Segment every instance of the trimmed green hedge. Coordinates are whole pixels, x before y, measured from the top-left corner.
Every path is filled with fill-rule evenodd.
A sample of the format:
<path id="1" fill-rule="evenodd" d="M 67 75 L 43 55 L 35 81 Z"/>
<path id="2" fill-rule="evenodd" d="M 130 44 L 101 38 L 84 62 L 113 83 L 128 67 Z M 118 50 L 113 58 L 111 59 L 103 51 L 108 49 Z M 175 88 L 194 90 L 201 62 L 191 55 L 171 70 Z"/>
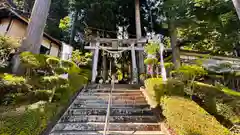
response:
<path id="1" fill-rule="evenodd" d="M 56 103 L 49 103 L 35 110 L 28 110 L 25 112 L 21 114 L 15 114 L 15 116 L 1 116 L 0 114 L 0 135 L 38 135 L 46 128 L 50 121 L 56 119 L 55 117 L 68 102 L 70 97 L 79 90 L 79 88 L 87 81 L 82 77 L 84 76 L 77 75 L 72 78 L 70 78 L 70 81 L 69 85 L 71 86 L 64 88 L 59 88 L 59 90 L 57 90 L 56 97 L 54 97 L 59 99 Z M 35 96 L 40 99 L 46 100 L 48 97 L 48 91 L 46 90 L 39 90 L 35 91 Z"/>
<path id="2" fill-rule="evenodd" d="M 184 96 L 184 84 L 180 81 L 172 79 L 170 79 L 166 82 L 165 82 L 160 78 L 150 78 L 145 81 L 145 85 L 147 92 L 153 103 L 153 104 L 157 104 L 159 105 L 161 97 L 166 96 L 164 95 L 174 96 L 172 95 Z"/>
<path id="3" fill-rule="evenodd" d="M 239 123 L 240 121 L 240 108 L 240 92 L 238 92 L 225 88 L 215 87 L 215 86 L 199 82 L 194 82 L 193 87 L 194 95 L 198 97 L 204 101 L 204 109 L 205 109 L 210 113 L 215 115 L 219 115 L 223 116 L 227 119 L 231 121 L 233 123 Z"/>
<path id="4" fill-rule="evenodd" d="M 168 125 L 179 135 L 230 135 L 230 134 L 229 130 L 224 127 L 212 116 L 194 102 L 188 99 L 183 98 L 179 97 L 163 97 L 161 101 L 161 105 L 163 110 L 163 114 L 166 118 Z"/>

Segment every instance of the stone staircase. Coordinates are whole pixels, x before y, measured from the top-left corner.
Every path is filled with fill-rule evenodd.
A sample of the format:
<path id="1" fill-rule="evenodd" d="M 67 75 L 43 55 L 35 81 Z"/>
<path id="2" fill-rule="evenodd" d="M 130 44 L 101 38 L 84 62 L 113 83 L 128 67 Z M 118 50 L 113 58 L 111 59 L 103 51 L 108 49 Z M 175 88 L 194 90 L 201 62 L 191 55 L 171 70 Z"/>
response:
<path id="1" fill-rule="evenodd" d="M 109 131 L 107 135 L 164 135 L 159 125 L 158 120 L 150 109 L 145 100 L 142 94 L 139 90 L 135 90 L 128 86 L 116 85 L 116 89 L 112 92 L 112 102 L 109 119 L 108 130 Z M 105 121 L 107 112 L 109 95 L 110 90 L 110 86 L 106 85 L 99 88 L 93 87 L 95 86 L 90 86 L 82 90 L 82 91 L 73 102 L 51 131 L 49 135 L 103 135 L 104 133 Z"/>

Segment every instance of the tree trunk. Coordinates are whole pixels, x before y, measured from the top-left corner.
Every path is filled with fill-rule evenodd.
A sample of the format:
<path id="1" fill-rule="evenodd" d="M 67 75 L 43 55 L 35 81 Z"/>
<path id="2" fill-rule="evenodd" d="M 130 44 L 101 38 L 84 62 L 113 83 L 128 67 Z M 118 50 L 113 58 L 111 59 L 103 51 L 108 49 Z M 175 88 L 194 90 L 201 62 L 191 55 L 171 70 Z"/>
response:
<path id="1" fill-rule="evenodd" d="M 50 8 L 51 0 L 36 0 L 32 11 L 30 21 L 28 25 L 27 30 L 25 37 L 22 42 L 22 44 L 20 48 L 18 53 L 14 56 L 14 62 L 13 71 L 14 73 L 18 73 L 19 71 L 20 62 L 19 55 L 21 52 L 27 51 L 31 52 L 35 54 L 38 54 L 40 50 L 43 34 L 45 26 L 47 20 L 48 14 Z"/>
<path id="2" fill-rule="evenodd" d="M 135 0 L 135 11 L 136 27 L 136 35 L 138 40 L 141 39 L 142 36 L 141 25 L 140 9 L 140 2 L 139 0 Z M 138 53 L 138 57 L 139 63 L 138 61 L 139 67 L 139 72 L 140 74 L 144 73 L 144 65 L 143 54 L 140 50 Z M 139 44 L 137 45 L 141 47 L 142 45 L 143 44 Z"/>
<path id="3" fill-rule="evenodd" d="M 69 44 L 73 46 L 74 40 L 76 33 L 76 29 L 75 25 L 78 17 L 78 11 L 75 11 L 75 14 L 74 12 L 72 17 L 73 19 L 72 23 L 71 32 Z"/>
<path id="4" fill-rule="evenodd" d="M 232 0 L 234 6 L 238 15 L 239 21 L 240 19 L 240 1 L 238 0 Z"/>
<path id="5" fill-rule="evenodd" d="M 173 61 L 175 68 L 176 69 L 178 69 L 180 66 L 180 50 L 178 46 L 177 45 L 177 31 L 175 26 L 173 22 L 174 21 L 170 21 L 169 23 L 170 33 L 170 39 L 172 51 Z"/>
<path id="6" fill-rule="evenodd" d="M 141 24 L 140 9 L 140 4 L 139 0 L 135 0 L 135 12 L 136 26 L 136 33 L 137 39 L 140 39 L 142 35 L 141 32 Z"/>

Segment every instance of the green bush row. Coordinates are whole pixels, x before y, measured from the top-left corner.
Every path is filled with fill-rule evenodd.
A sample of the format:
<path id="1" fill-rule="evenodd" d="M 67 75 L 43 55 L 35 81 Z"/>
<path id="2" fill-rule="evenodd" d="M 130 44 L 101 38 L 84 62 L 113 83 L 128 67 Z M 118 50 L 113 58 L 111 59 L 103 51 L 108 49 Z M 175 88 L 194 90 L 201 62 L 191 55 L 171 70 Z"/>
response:
<path id="1" fill-rule="evenodd" d="M 193 96 L 200 98 L 203 103 L 203 105 L 199 104 L 208 112 L 216 116 L 223 116 L 225 120 L 226 119 L 231 121 L 231 123 L 239 123 L 240 117 L 240 112 L 239 107 L 240 109 L 239 98 L 239 93 L 228 89 L 224 88 L 217 87 L 199 82 L 194 82 L 192 86 Z M 183 97 L 189 98 L 186 93 L 186 88 L 184 88 L 184 83 L 178 80 L 170 79 L 169 78 L 167 82 L 163 82 L 161 78 L 150 78 L 145 81 L 146 92 L 147 92 L 150 98 L 149 104 L 152 106 L 156 107 L 158 105 L 162 105 L 162 99 L 166 96 L 172 96 Z M 221 123 L 225 125 L 230 124 L 228 123 L 223 123 L 227 121 L 222 121 L 220 120 Z M 182 104 L 175 104 L 175 107 L 177 107 Z M 186 109 L 188 109 L 188 106 L 185 106 Z M 164 108 L 162 109 L 166 111 Z M 168 116 L 167 119 L 168 121 Z"/>
<path id="2" fill-rule="evenodd" d="M 24 99 L 31 102 L 35 101 L 39 99 L 42 100 L 46 100 L 48 95 L 51 102 L 55 95 L 55 92 L 61 87 L 65 87 L 65 85 L 72 86 L 75 90 L 78 83 L 82 84 L 82 80 L 86 81 L 89 77 L 89 69 L 80 69 L 76 64 L 71 61 L 61 60 L 58 58 L 46 55 L 38 54 L 33 54 L 29 52 L 23 52 L 20 56 L 21 64 L 26 70 L 26 76 L 16 76 L 9 74 L 4 74 L 0 76 L 0 103 L 8 104 L 12 104 L 21 103 L 20 101 L 24 101 Z M 63 79 L 60 75 L 66 73 L 68 73 L 71 80 L 70 83 L 67 79 Z M 52 95 L 49 95 L 49 91 L 52 91 Z M 80 80 L 71 78 L 81 78 Z M 21 95 L 25 95 L 21 99 Z M 80 82 L 75 82 L 79 80 Z"/>
<path id="3" fill-rule="evenodd" d="M 149 101 L 158 105 L 160 104 L 161 97 L 166 96 L 164 95 L 173 96 L 175 95 L 184 96 L 184 84 L 180 81 L 173 79 L 168 79 L 168 81 L 166 82 L 162 82 L 164 81 L 160 78 L 152 78 L 145 80 L 145 86 L 147 90 L 148 91 L 146 91 L 151 99 L 151 101 Z"/>
<path id="4" fill-rule="evenodd" d="M 203 107 L 210 113 L 214 115 L 219 115 L 224 116 L 224 118 L 229 120 L 233 123 L 239 123 L 240 121 L 240 96 L 240 92 L 238 92 L 228 89 L 229 88 L 218 87 L 211 85 L 199 82 L 194 82 L 193 85 L 193 91 L 194 95 L 198 97 L 203 100 L 204 105 Z"/>
<path id="5" fill-rule="evenodd" d="M 69 76 L 69 86 L 67 87 L 59 87 L 54 98 L 58 101 L 57 102 L 51 103 L 49 103 L 35 110 L 29 110 L 26 112 L 13 117 L 1 117 L 0 115 L 0 135 L 38 135 L 46 128 L 49 123 L 49 121 L 56 119 L 56 114 L 58 114 L 63 107 L 68 103 L 71 96 L 75 93 L 82 87 L 85 82 L 86 84 L 86 76 L 74 75 L 76 76 Z M 49 95 L 51 95 L 51 90 L 36 90 L 30 93 L 29 92 L 28 98 L 30 97 L 34 99 L 36 100 L 34 101 L 44 100 L 48 100 Z"/>
<path id="6" fill-rule="evenodd" d="M 171 97 L 166 97 L 162 98 L 161 103 L 162 108 L 163 110 L 163 114 L 166 118 L 168 125 L 179 135 L 230 135 L 230 134 L 229 130 L 222 126 L 214 117 L 207 113 L 207 112 L 194 102 L 188 99 L 187 99 L 180 97 L 173 96 Z"/>

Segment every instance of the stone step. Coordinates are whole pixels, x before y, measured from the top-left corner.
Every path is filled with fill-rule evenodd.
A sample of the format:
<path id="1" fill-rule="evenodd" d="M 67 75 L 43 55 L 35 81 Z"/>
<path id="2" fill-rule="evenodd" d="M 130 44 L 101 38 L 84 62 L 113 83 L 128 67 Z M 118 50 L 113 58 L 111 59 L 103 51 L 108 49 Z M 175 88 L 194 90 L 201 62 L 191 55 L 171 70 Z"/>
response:
<path id="1" fill-rule="evenodd" d="M 156 117 L 152 116 L 110 116 L 109 118 L 109 122 L 114 123 L 145 123 L 143 122 L 150 123 L 157 123 L 157 121 Z M 79 115 L 77 116 L 65 116 L 59 121 L 62 123 L 68 122 L 69 123 L 75 123 L 92 122 L 105 122 L 106 115 Z"/>
<path id="2" fill-rule="evenodd" d="M 85 92 L 81 93 L 77 96 L 106 96 L 104 95 L 109 96 L 109 93 L 103 93 L 99 92 L 98 94 L 98 92 L 94 93 L 96 92 L 92 93 Z M 141 96 L 142 98 L 142 94 L 140 93 L 112 93 L 112 96 L 132 96 L 137 97 Z"/>
<path id="3" fill-rule="evenodd" d="M 90 102 L 100 102 L 107 101 L 110 99 L 108 98 L 102 98 L 104 97 L 94 98 L 93 97 L 89 99 L 86 98 L 82 99 L 76 99 L 75 102 L 87 102 L 85 101 Z M 113 103 L 114 101 L 117 102 L 124 102 L 122 101 L 130 102 L 134 102 L 132 103 L 137 102 L 146 102 L 146 100 L 144 98 L 140 99 L 135 99 L 137 100 L 131 99 L 123 99 L 115 97 L 116 98 L 112 98 Z"/>
<path id="4" fill-rule="evenodd" d="M 131 84 L 115 84 L 114 87 L 116 89 L 139 89 L 141 85 L 137 85 L 133 84 L 135 85 Z M 100 88 L 111 88 L 111 85 L 107 84 L 104 84 L 100 85 Z"/>
<path id="5" fill-rule="evenodd" d="M 118 104 L 123 105 L 121 104 L 128 105 L 147 105 L 147 102 L 145 101 L 138 101 L 138 102 L 134 100 L 113 100 L 112 103 L 113 106 L 115 104 L 120 105 Z M 73 102 L 76 104 L 81 104 L 86 105 L 91 104 L 89 105 L 94 104 L 101 104 L 105 105 L 108 104 L 108 100 L 77 100 Z"/>
<path id="6" fill-rule="evenodd" d="M 119 99 L 124 100 L 134 100 L 138 101 L 141 100 L 145 101 L 145 98 L 141 96 L 136 97 L 132 96 L 121 96 L 113 95 L 112 98 L 112 100 L 119 100 L 117 99 L 121 100 Z M 88 96 L 78 96 L 76 100 L 83 99 L 101 99 L 108 100 L 109 99 L 109 95 L 105 95 L 97 96 L 92 95 Z"/>
<path id="7" fill-rule="evenodd" d="M 122 85 L 116 85 L 116 89 L 112 90 L 112 103 L 110 111 L 109 121 L 109 125 L 108 127 L 109 131 L 107 135 L 164 135 L 161 131 L 161 127 L 157 119 L 154 115 L 141 92 L 138 87 L 134 88 L 133 86 L 129 85 L 124 86 Z M 102 88 L 103 86 L 92 85 L 92 86 L 83 90 L 77 97 L 65 113 L 51 131 L 50 135 L 104 135 L 105 120 L 107 112 L 108 102 L 110 89 L 109 89 L 106 84 L 106 88 Z M 130 88 L 132 89 L 125 89 Z"/>
<path id="8" fill-rule="evenodd" d="M 109 123 L 109 127 L 108 125 L 110 131 L 157 131 L 161 130 L 160 125 L 159 123 Z M 70 130 L 77 131 L 95 131 L 104 130 L 105 123 L 89 122 L 87 123 L 59 123 L 55 125 L 54 130 L 57 131 L 67 130 L 70 131 Z"/>
<path id="9" fill-rule="evenodd" d="M 81 104 L 75 103 L 71 105 L 72 110 L 73 109 L 88 108 L 106 108 L 109 106 L 106 104 L 100 104 L 102 103 L 96 104 L 90 104 L 92 103 L 85 104 Z M 118 104 L 113 104 L 112 103 L 111 108 L 118 108 L 127 109 L 125 108 L 133 109 L 140 108 L 138 109 L 149 108 L 149 105 L 148 104 L 140 105 L 134 105 Z"/>
<path id="10" fill-rule="evenodd" d="M 141 94 L 141 91 L 139 90 L 132 90 L 122 89 L 118 89 L 116 90 L 112 90 L 112 92 L 113 93 L 137 93 Z M 87 89 L 83 91 L 86 92 L 91 92 L 89 93 L 96 92 L 103 93 L 110 92 L 111 90 L 109 89 Z"/>
<path id="11" fill-rule="evenodd" d="M 142 109 L 130 109 L 128 108 L 124 109 L 120 109 L 114 108 L 110 110 L 110 116 L 121 116 L 125 115 L 136 116 L 143 116 L 141 115 L 148 116 L 153 116 L 153 112 L 148 108 Z M 67 112 L 66 114 L 69 115 L 106 115 L 107 111 L 106 109 L 94 109 L 90 108 L 86 109 L 72 109 L 70 108 Z"/>
<path id="12" fill-rule="evenodd" d="M 109 131 L 107 135 L 163 135 L 165 134 L 161 131 Z M 82 131 L 55 131 L 50 134 L 51 135 L 104 135 L 104 131 L 90 131 L 86 132 Z"/>

